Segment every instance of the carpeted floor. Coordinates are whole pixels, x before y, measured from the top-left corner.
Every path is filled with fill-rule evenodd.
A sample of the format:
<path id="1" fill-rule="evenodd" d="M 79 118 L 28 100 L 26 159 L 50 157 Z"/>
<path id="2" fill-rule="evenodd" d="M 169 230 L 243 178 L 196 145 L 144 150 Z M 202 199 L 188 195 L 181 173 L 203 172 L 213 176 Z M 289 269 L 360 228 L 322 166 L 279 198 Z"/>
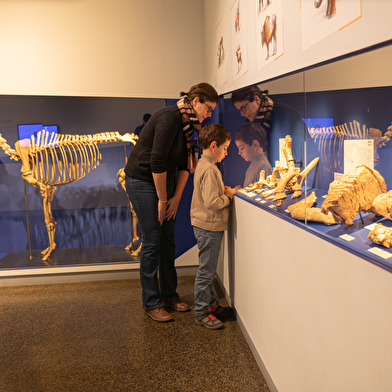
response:
<path id="1" fill-rule="evenodd" d="M 121 391 L 214 391 L 269 392 L 268 388 L 236 321 L 227 321 L 223 330 L 209 330 L 194 323 L 193 311 L 184 313 L 172 312 L 176 321 L 165 323 L 156 323 L 144 314 L 141 307 L 141 289 L 139 280 L 118 280 L 114 281 L 8 287 L 0 287 L 0 388 L 1 392 Z M 179 277 L 178 293 L 184 301 L 193 305 L 193 289 L 194 277 Z"/>

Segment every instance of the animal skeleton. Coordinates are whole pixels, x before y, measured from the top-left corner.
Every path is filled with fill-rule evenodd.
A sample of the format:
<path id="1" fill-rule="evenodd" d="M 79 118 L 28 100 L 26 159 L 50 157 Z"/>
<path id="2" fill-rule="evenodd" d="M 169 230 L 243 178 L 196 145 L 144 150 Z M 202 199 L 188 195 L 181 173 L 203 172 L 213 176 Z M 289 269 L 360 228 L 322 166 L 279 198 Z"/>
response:
<path id="1" fill-rule="evenodd" d="M 55 227 L 56 223 L 52 217 L 51 205 L 57 186 L 65 185 L 79 180 L 99 165 L 101 156 L 98 144 L 121 142 L 127 142 L 136 143 L 136 138 L 134 134 L 126 134 L 122 136 L 117 132 L 105 132 L 92 135 L 59 135 L 43 131 L 28 139 L 24 139 L 16 142 L 15 149 L 11 148 L 0 133 L 0 145 L 4 151 L 11 159 L 22 162 L 22 178 L 34 187 L 39 188 L 43 199 L 43 207 L 49 242 L 49 247 L 41 252 L 45 262 L 57 245 L 54 241 Z"/>
<path id="2" fill-rule="evenodd" d="M 308 128 L 308 132 L 316 144 L 318 139 L 318 149 L 321 161 L 329 165 L 324 167 L 328 171 L 336 171 L 340 169 L 342 172 L 343 156 L 343 141 L 349 139 L 374 139 L 374 154 L 375 166 L 378 162 L 378 158 L 377 149 L 384 146 L 389 141 L 392 136 L 392 125 L 388 127 L 387 132 L 383 135 L 379 129 L 372 128 L 368 128 L 363 123 L 362 130 L 358 121 L 349 122 L 349 128 L 346 123 L 338 126 L 318 128 Z"/>
<path id="3" fill-rule="evenodd" d="M 131 202 L 130 203 L 130 208 L 132 217 L 133 229 L 133 237 L 130 244 L 125 247 L 126 251 L 132 250 L 133 246 L 133 244 L 139 240 L 139 238 L 137 235 L 137 216 Z M 123 168 L 118 171 L 117 176 L 121 185 L 126 193 L 127 193 L 126 187 L 125 184 L 125 173 L 124 168 Z M 140 252 L 142 244 L 140 244 L 140 245 L 137 250 L 136 250 L 132 252 L 132 256 L 137 256 Z"/>
<path id="4" fill-rule="evenodd" d="M 316 165 L 319 159 L 320 158 L 316 158 L 300 173 L 300 168 L 296 168 L 295 165 L 291 147 L 292 143 L 292 139 L 290 135 L 286 135 L 282 148 L 282 149 L 288 164 L 288 168 L 281 166 L 279 161 L 273 169 L 273 173 L 264 180 L 265 173 L 261 170 L 259 181 L 248 186 L 245 190 L 250 191 L 254 191 L 257 193 L 261 193 L 262 196 L 275 201 L 277 206 L 281 206 L 281 200 L 287 197 L 285 193 L 284 193 L 286 189 L 288 193 L 293 193 L 292 198 L 299 198 L 302 194 L 302 185 L 306 176 Z M 264 186 L 271 190 L 263 191 Z"/>

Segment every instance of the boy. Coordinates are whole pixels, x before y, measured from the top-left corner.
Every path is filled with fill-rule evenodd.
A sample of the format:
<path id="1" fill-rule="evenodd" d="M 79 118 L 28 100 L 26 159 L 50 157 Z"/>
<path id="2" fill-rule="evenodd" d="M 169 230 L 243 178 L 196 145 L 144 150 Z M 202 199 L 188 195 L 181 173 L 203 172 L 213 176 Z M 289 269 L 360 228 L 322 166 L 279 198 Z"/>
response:
<path id="1" fill-rule="evenodd" d="M 261 170 L 265 170 L 265 178 L 272 174 L 272 167 L 265 154 L 267 147 L 267 132 L 260 124 L 249 122 L 240 127 L 235 133 L 235 142 L 238 148 L 240 156 L 246 161 L 251 163 L 246 171 L 244 183 L 244 187 L 259 180 Z"/>
<path id="2" fill-rule="evenodd" d="M 198 245 L 199 251 L 199 266 L 195 281 L 195 322 L 210 329 L 223 328 L 223 323 L 215 316 L 225 317 L 231 314 L 233 310 L 229 307 L 222 307 L 217 300 L 217 295 L 215 291 L 213 281 L 216 271 L 223 234 L 227 227 L 229 211 L 229 206 L 236 189 L 224 186 L 221 173 L 215 164 L 223 160 L 227 153 L 231 138 L 230 133 L 222 126 L 218 124 L 209 124 L 202 129 L 199 134 L 199 140 L 203 153 L 196 167 L 194 178 L 194 188 L 191 205 L 191 222 Z"/>

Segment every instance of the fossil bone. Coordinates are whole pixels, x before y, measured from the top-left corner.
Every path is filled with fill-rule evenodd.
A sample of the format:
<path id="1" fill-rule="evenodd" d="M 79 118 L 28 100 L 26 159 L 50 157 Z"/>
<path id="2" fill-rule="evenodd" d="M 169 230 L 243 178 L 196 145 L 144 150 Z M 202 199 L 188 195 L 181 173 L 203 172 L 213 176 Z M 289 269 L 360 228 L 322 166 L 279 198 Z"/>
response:
<path id="1" fill-rule="evenodd" d="M 359 165 L 354 169 L 345 174 L 340 181 L 334 181 L 330 184 L 327 196 L 321 208 L 322 212 L 326 214 L 331 211 L 335 218 L 342 225 L 345 221 L 348 225 L 352 225 L 353 219 L 357 213 L 361 211 L 370 212 L 374 199 L 380 194 L 386 192 L 387 187 L 384 179 L 377 171 L 365 165 Z"/>
<path id="2" fill-rule="evenodd" d="M 392 248 L 392 228 L 383 226 L 380 222 L 379 225 L 378 223 L 374 228 L 374 229 L 369 232 L 368 237 L 370 239 L 375 243 L 383 246 L 388 248 Z"/>
<path id="3" fill-rule="evenodd" d="M 300 173 L 298 175 L 295 183 L 292 188 L 293 194 L 292 199 L 297 198 L 301 196 L 302 194 L 302 185 L 304 180 L 306 176 L 316 165 L 319 161 L 318 157 L 313 160 L 313 161 L 309 163 L 305 169 Z"/>
<path id="4" fill-rule="evenodd" d="M 383 216 L 391 220 L 392 220 L 392 191 L 388 191 L 390 192 L 383 193 L 377 196 L 372 203 L 371 209 L 373 213 Z"/>
<path id="5" fill-rule="evenodd" d="M 292 198 L 296 198 L 302 195 L 302 184 L 307 174 L 315 167 L 319 160 L 319 158 L 315 158 L 300 174 L 300 169 L 295 167 L 295 162 L 292 153 L 292 139 L 290 135 L 286 135 L 282 148 L 284 154 L 286 159 L 288 168 L 281 166 L 279 162 L 276 162 L 271 175 L 265 179 L 260 177 L 259 181 L 243 188 L 248 191 L 253 191 L 260 194 L 269 200 L 275 201 L 277 206 L 281 205 L 283 199 L 286 198 L 285 190 L 289 193 L 293 193 Z M 269 190 L 263 190 L 263 188 L 269 188 Z"/>
<path id="6" fill-rule="evenodd" d="M 292 144 L 292 139 L 290 135 L 287 135 L 284 141 L 282 146 L 282 150 L 285 156 L 288 166 L 288 170 L 284 168 L 279 168 L 280 179 L 277 183 L 275 188 L 271 190 L 263 192 L 261 196 L 268 198 L 273 194 L 275 194 L 272 200 L 275 201 L 277 206 L 281 205 L 281 200 L 287 197 L 284 192 L 289 181 L 293 179 L 294 176 L 298 175 L 299 169 L 295 167 L 291 146 Z"/>
<path id="7" fill-rule="evenodd" d="M 49 247 L 41 252 L 44 261 L 46 261 L 56 246 L 54 239 L 56 223 L 52 215 L 51 206 L 56 187 L 77 181 L 97 167 L 100 163 L 101 155 L 98 144 L 120 142 L 127 142 L 136 143 L 137 137 L 133 134 L 126 134 L 122 136 L 117 132 L 107 132 L 90 135 L 64 135 L 50 134 L 44 130 L 29 139 L 24 139 L 16 142 L 15 149 L 11 148 L 0 133 L 0 146 L 11 159 L 22 161 L 21 176 L 31 185 L 39 189 L 42 196 L 45 221 L 49 240 Z"/>
<path id="8" fill-rule="evenodd" d="M 306 220 L 310 222 L 325 223 L 323 224 L 330 225 L 336 224 L 338 223 L 335 219 L 332 213 L 324 214 L 321 212 L 321 208 L 315 208 L 314 205 L 316 205 L 317 199 L 314 191 L 309 196 L 296 203 L 289 206 L 288 210 L 292 218 L 297 220 L 304 221 Z"/>

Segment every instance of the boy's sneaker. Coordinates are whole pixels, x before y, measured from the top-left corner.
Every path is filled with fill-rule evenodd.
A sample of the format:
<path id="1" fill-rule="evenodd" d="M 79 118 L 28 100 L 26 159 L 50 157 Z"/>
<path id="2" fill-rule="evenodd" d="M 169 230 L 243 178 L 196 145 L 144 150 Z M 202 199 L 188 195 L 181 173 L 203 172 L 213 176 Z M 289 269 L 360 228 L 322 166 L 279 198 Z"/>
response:
<path id="1" fill-rule="evenodd" d="M 196 316 L 195 321 L 197 324 L 202 325 L 205 327 L 209 329 L 218 329 L 223 327 L 224 325 L 221 321 L 214 316 L 211 312 L 206 312 L 205 314 L 198 316 Z"/>
<path id="2" fill-rule="evenodd" d="M 227 318 L 232 317 L 234 316 L 234 312 L 233 308 L 229 307 L 230 306 L 225 307 L 221 306 L 219 302 L 216 305 L 211 308 L 208 312 L 211 312 L 215 317 L 220 318 Z"/>

